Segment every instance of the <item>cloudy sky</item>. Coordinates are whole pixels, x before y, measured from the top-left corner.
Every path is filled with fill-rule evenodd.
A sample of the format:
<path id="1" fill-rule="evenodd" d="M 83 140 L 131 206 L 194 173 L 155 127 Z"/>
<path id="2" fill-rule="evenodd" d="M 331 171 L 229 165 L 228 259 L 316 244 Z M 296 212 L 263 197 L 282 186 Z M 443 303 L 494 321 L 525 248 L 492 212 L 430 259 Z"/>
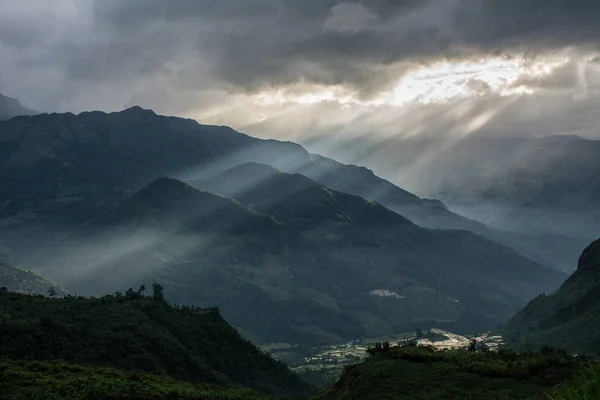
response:
<path id="1" fill-rule="evenodd" d="M 469 134 L 482 131 L 506 134 L 549 134 L 572 133 L 596 137 L 600 113 L 599 0 L 143 0 L 0 0 L 0 92 L 17 98 L 28 107 L 42 111 L 118 110 L 136 104 L 161 113 L 191 117 L 205 123 L 226 124 L 259 136 L 297 139 L 315 135 L 378 135 Z"/>

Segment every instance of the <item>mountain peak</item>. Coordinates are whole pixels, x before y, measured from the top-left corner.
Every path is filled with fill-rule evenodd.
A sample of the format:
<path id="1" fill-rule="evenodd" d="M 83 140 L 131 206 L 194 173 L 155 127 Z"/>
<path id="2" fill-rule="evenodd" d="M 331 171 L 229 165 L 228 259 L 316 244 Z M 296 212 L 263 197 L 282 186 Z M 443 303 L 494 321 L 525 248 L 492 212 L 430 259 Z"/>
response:
<path id="1" fill-rule="evenodd" d="M 600 238 L 590 244 L 583 252 L 579 259 L 578 266 L 578 271 L 588 269 L 592 270 L 597 268 L 600 273 Z"/>
<path id="2" fill-rule="evenodd" d="M 176 179 L 167 177 L 159 177 L 144 187 L 135 194 L 144 197 L 153 197 L 158 194 L 162 197 L 176 194 L 195 193 L 201 192 L 200 190 L 193 186 Z"/>
<path id="3" fill-rule="evenodd" d="M 153 110 L 149 109 L 145 109 L 139 106 L 135 105 L 135 106 L 130 107 L 121 111 L 112 114 L 116 114 L 132 118 L 140 119 L 145 118 L 152 118 L 158 116 Z"/>
<path id="4" fill-rule="evenodd" d="M 231 167 L 228 171 L 233 174 L 241 174 L 252 177 L 253 179 L 257 179 L 264 178 L 284 173 L 282 171 L 270 165 L 257 162 L 247 162 Z"/>

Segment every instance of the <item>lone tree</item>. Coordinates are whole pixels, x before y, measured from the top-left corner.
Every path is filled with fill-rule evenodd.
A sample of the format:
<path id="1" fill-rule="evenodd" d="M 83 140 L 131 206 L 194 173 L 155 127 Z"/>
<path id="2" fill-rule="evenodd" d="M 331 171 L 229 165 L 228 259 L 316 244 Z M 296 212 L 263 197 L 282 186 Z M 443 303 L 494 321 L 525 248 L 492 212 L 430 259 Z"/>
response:
<path id="1" fill-rule="evenodd" d="M 152 285 L 153 289 L 153 299 L 161 301 L 164 301 L 164 287 L 161 285 L 157 283 L 153 283 Z"/>
<path id="2" fill-rule="evenodd" d="M 50 287 L 50 289 L 49 287 L 47 291 L 49 296 L 50 297 L 54 297 L 58 294 L 57 293 L 54 287 Z"/>
<path id="3" fill-rule="evenodd" d="M 477 350 L 478 342 L 476 338 L 472 338 L 470 341 L 468 348 L 469 351 L 475 351 Z"/>
<path id="4" fill-rule="evenodd" d="M 369 355 L 373 356 L 379 354 L 384 354 L 389 353 L 390 349 L 390 344 L 387 340 L 383 342 L 376 342 L 375 347 L 371 347 L 366 350 Z"/>
<path id="5" fill-rule="evenodd" d="M 416 337 L 417 339 L 421 339 L 424 338 L 425 335 L 423 329 L 419 328 L 417 328 L 415 334 L 416 332 Z"/>

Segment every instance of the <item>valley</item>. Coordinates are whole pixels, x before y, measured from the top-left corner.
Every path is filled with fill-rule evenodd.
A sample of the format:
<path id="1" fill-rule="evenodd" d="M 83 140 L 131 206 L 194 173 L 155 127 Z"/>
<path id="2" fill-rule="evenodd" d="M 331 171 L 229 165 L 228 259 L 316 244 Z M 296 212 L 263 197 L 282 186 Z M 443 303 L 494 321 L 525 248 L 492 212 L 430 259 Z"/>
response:
<path id="1" fill-rule="evenodd" d="M 485 348 L 491 350 L 496 350 L 504 344 L 501 336 L 487 334 L 471 336 L 464 336 L 434 328 L 426 331 L 419 329 L 416 333 L 412 332 L 382 337 L 362 338 L 346 343 L 319 346 L 297 345 L 278 343 L 264 345 L 260 347 L 273 357 L 289 365 L 291 370 L 307 381 L 319 388 L 330 386 L 336 382 L 346 366 L 355 364 L 365 360 L 368 356 L 367 350 L 374 347 L 379 343 L 388 342 L 391 346 L 402 345 L 413 342 L 421 346 L 430 347 L 440 350 L 463 350 L 468 349 L 474 339 L 478 348 Z"/>

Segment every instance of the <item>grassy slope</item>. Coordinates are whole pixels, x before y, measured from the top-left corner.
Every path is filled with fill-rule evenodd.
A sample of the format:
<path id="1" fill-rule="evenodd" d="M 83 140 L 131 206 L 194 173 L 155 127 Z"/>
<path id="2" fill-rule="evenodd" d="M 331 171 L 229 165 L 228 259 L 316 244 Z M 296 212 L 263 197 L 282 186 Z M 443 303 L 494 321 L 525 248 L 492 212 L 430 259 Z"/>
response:
<path id="1" fill-rule="evenodd" d="M 63 359 L 68 362 L 90 364 L 164 375 L 183 380 L 235 387 L 250 387 L 266 393 L 297 396 L 309 393 L 311 389 L 288 370 L 286 366 L 270 358 L 240 336 L 220 315 L 217 309 L 176 308 L 162 301 L 132 293 L 128 296 L 105 296 L 101 298 L 86 298 L 73 296 L 57 299 L 8 293 L 0 296 L 0 355 L 14 359 L 43 360 Z"/>
<path id="2" fill-rule="evenodd" d="M 562 384 L 550 391 L 546 395 L 546 399 L 553 400 L 596 400 L 600 399 L 600 367 L 597 365 L 590 365 L 582 375 L 575 380 Z"/>
<path id="3" fill-rule="evenodd" d="M 477 352 L 459 351 L 437 352 L 421 347 L 406 347 L 404 348 L 392 348 L 389 353 L 372 356 L 363 362 L 346 368 L 340 380 L 332 387 L 323 391 L 316 398 L 320 400 L 373 399 L 471 399 L 475 400 L 498 399 L 538 399 L 557 385 L 578 377 L 583 369 L 581 362 L 561 352 L 551 351 L 536 353 L 525 353 L 519 354 L 505 350 L 500 352 Z"/>

